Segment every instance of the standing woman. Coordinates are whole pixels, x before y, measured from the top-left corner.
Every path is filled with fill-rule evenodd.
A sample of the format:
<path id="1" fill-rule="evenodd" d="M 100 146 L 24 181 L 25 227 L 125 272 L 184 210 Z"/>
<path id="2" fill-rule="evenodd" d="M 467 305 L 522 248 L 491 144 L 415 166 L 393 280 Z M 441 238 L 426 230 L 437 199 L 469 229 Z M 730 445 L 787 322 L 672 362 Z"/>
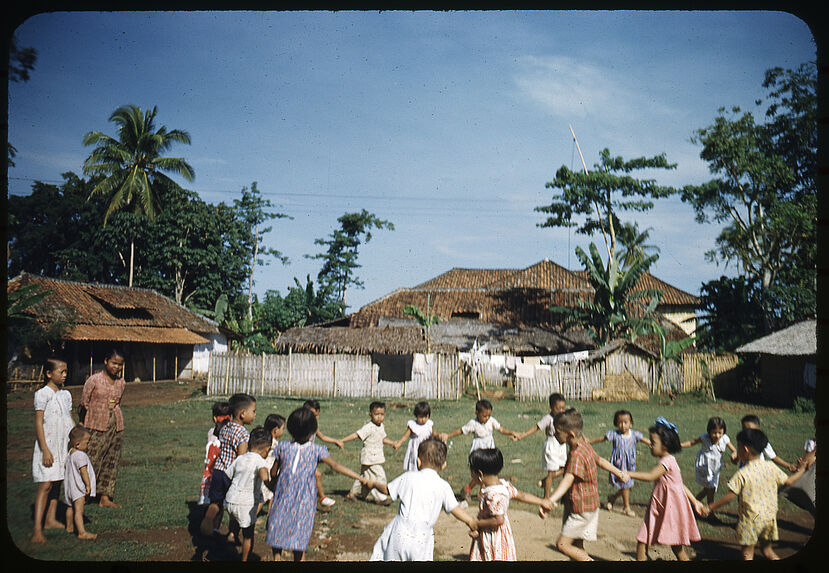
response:
<path id="1" fill-rule="evenodd" d="M 121 450 L 124 424 L 120 403 L 125 387 L 125 381 L 121 375 L 124 364 L 123 353 L 113 348 L 104 359 L 104 369 L 90 376 L 84 384 L 81 402 L 86 410 L 84 425 L 90 432 L 91 436 L 86 452 L 90 459 L 97 479 L 97 491 L 99 495 L 99 507 L 121 507 L 113 501 L 114 492 Z"/>

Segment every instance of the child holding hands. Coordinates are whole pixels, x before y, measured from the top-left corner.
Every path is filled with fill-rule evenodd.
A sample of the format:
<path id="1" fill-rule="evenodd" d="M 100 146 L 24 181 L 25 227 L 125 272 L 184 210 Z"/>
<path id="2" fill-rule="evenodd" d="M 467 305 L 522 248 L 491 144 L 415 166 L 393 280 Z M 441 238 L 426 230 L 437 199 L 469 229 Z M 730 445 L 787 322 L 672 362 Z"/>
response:
<path id="1" fill-rule="evenodd" d="M 69 440 L 71 448 L 65 462 L 64 499 L 69 507 L 67 511 L 67 531 L 76 530 L 78 539 L 87 540 L 97 539 L 97 534 L 88 532 L 85 528 L 84 519 L 84 510 L 86 496 L 96 496 L 96 482 L 95 473 L 91 462 L 86 452 L 91 436 L 90 431 L 78 424 L 69 433 Z"/>
<path id="2" fill-rule="evenodd" d="M 459 435 L 473 433 L 473 438 L 470 453 L 476 449 L 495 448 L 493 434 L 496 430 L 505 435 L 515 436 L 516 432 L 503 428 L 499 422 L 492 415 L 493 408 L 490 401 L 483 399 L 476 402 L 476 416 L 460 428 L 448 433 L 444 433 L 439 436 L 444 441 Z M 463 489 L 461 493 L 467 503 L 471 502 L 471 492 L 477 483 L 473 478 Z"/>
<path id="3" fill-rule="evenodd" d="M 469 561 L 517 561 L 517 553 L 509 519 L 507 514 L 510 498 L 541 506 L 550 511 L 553 506 L 552 502 L 518 490 L 508 481 L 499 478 L 499 474 L 503 467 L 503 456 L 499 448 L 475 450 L 469 454 L 469 464 L 472 476 L 481 486 L 479 501 L 479 512 L 477 516 L 478 531 L 476 536 L 470 533 L 473 537 L 469 557 Z"/>
<path id="4" fill-rule="evenodd" d="M 540 430 L 544 431 L 546 437 L 542 452 L 542 469 L 547 470 L 547 475 L 540 484 L 543 488 L 545 498 L 551 495 L 553 478 L 563 475 L 567 457 L 566 444 L 556 441 L 553 420 L 555 415 L 566 410 L 566 404 L 564 396 L 559 393 L 552 393 L 549 397 L 550 412 L 542 417 L 536 424 L 524 432 L 513 435 L 515 441 L 522 439 Z"/>
<path id="5" fill-rule="evenodd" d="M 48 529 L 64 527 L 56 520 L 56 514 L 61 482 L 64 477 L 68 446 L 68 436 L 75 423 L 71 417 L 72 405 L 72 396 L 63 386 L 67 377 L 67 363 L 56 358 L 46 359 L 43 370 L 45 384 L 34 393 L 35 431 L 36 436 L 32 461 L 32 478 L 38 485 L 34 506 L 34 528 L 31 541 L 37 543 L 47 542 L 43 532 L 44 527 Z M 66 512 L 66 530 L 72 532 L 71 507 Z"/>
<path id="6" fill-rule="evenodd" d="M 669 545 L 679 561 L 691 560 L 684 549 L 691 542 L 701 540 L 694 516 L 692 507 L 701 515 L 706 515 L 702 504 L 684 484 L 677 462 L 673 454 L 681 451 L 680 440 L 675 425 L 660 416 L 649 429 L 650 439 L 650 449 L 653 456 L 659 459 L 659 463 L 648 472 L 629 472 L 631 478 L 654 482 L 653 492 L 649 502 L 644 521 L 637 535 L 637 561 L 647 561 L 647 547 L 654 544 Z"/>
<path id="7" fill-rule="evenodd" d="M 341 439 L 343 443 L 358 439 L 363 442 L 363 447 L 360 453 L 360 476 L 381 483 L 386 483 L 386 476 L 383 466 L 385 461 L 383 445 L 394 445 L 396 444 L 387 438 L 383 422 L 385 418 L 385 403 L 376 401 L 369 405 L 370 420 L 358 430 Z M 359 480 L 355 480 L 349 492 L 345 498 L 354 502 L 358 497 L 372 500 L 381 505 L 388 505 L 392 502 L 389 497 L 375 488 L 369 489 Z"/>
<path id="8" fill-rule="evenodd" d="M 744 560 L 754 560 L 755 544 L 760 543 L 762 553 L 767 559 L 774 560 L 780 559 L 772 547 L 772 542 L 778 540 L 778 532 L 776 518 L 778 503 L 778 486 L 793 484 L 802 476 L 806 468 L 806 460 L 799 460 L 795 473 L 788 476 L 771 461 L 763 458 L 762 454 L 769 442 L 762 430 L 751 428 L 740 430 L 736 437 L 738 458 L 743 465 L 728 482 L 729 492 L 706 507 L 706 511 L 713 511 L 737 498 L 739 502 L 736 532 Z"/>
<path id="9" fill-rule="evenodd" d="M 317 470 L 315 477 L 319 501 L 323 506 L 328 507 L 332 506 L 336 503 L 335 500 L 325 495 L 322 484 L 322 474 Z M 319 401 L 315 399 L 309 399 L 304 402 L 304 406 L 310 409 L 314 413 L 318 424 L 321 411 L 321 407 Z M 337 445 L 339 449 L 344 449 L 344 445 L 342 441 L 329 437 L 318 430 L 313 438 L 318 437 L 321 441 Z"/>
<path id="10" fill-rule="evenodd" d="M 446 466 L 447 445 L 439 439 L 432 437 L 423 441 L 418 448 L 418 470 L 405 472 L 387 484 L 382 484 L 371 481 L 366 484 L 370 489 L 375 487 L 393 499 L 399 499 L 400 503 L 397 516 L 385 527 L 381 536 L 375 544 L 370 561 L 432 561 L 434 557 L 434 538 L 433 527 L 442 510 L 466 524 L 472 532 L 477 531 L 477 520 L 461 508 L 454 496 L 451 486 L 437 474 Z"/>
<path id="11" fill-rule="evenodd" d="M 703 489 L 695 496 L 700 501 L 704 496 L 709 504 L 713 501 L 723 464 L 722 457 L 727 447 L 736 456 L 736 450 L 726 433 L 726 423 L 722 418 L 715 416 L 708 420 L 706 432 L 695 439 L 681 443 L 681 448 L 690 447 L 697 444 L 701 444 L 695 463 L 695 480 Z"/>
<path id="12" fill-rule="evenodd" d="M 205 448 L 205 460 L 199 495 L 198 505 L 209 505 L 210 501 L 209 496 L 210 482 L 216 460 L 220 452 L 221 447 L 219 439 L 219 433 L 221 429 L 226 423 L 230 421 L 230 414 L 228 403 L 224 401 L 219 401 L 212 404 L 212 417 L 214 424 L 209 431 L 207 441 Z"/>
<path id="13" fill-rule="evenodd" d="M 405 471 L 417 470 L 417 456 L 419 445 L 434 433 L 434 429 L 433 422 L 430 417 L 431 412 L 429 403 L 424 400 L 415 404 L 413 411 L 414 419 L 410 419 L 407 423 L 407 429 L 398 441 L 393 444 L 396 451 L 408 437 L 409 439 L 404 459 L 403 466 Z"/>
<path id="14" fill-rule="evenodd" d="M 629 475 L 595 453 L 589 442 L 583 435 L 583 420 L 581 414 L 574 408 L 570 408 L 554 416 L 555 437 L 561 443 L 565 443 L 570 447 L 564 474 L 558 486 L 549 499 L 554 507 L 560 499 L 564 499 L 563 525 L 555 547 L 565 555 L 576 561 L 589 561 L 593 560 L 584 549 L 584 540 L 596 540 L 597 536 L 599 505 L 597 466 L 615 475 L 622 481 L 628 481 Z M 541 507 L 539 511 L 542 518 L 546 517 L 549 507 Z"/>

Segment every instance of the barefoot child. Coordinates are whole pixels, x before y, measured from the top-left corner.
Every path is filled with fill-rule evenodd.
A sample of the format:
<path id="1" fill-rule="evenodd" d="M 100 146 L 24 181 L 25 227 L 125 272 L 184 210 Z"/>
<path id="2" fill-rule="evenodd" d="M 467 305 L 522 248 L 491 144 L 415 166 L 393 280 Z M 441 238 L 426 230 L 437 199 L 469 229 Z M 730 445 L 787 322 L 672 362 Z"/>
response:
<path id="1" fill-rule="evenodd" d="M 696 499 L 701 500 L 705 497 L 708 504 L 713 502 L 723 464 L 722 457 L 727 447 L 736 456 L 736 450 L 732 444 L 726 432 L 726 422 L 721 418 L 716 416 L 709 419 L 706 432 L 694 439 L 681 444 L 681 448 L 690 447 L 697 444 L 701 444 L 695 463 L 695 480 L 703 489 L 696 495 Z"/>
<path id="2" fill-rule="evenodd" d="M 271 442 L 267 456 L 265 459 L 269 475 L 275 461 L 273 450 L 285 431 L 285 421 L 284 417 L 278 414 L 271 414 L 267 416 L 263 425 L 266 435 L 270 436 Z M 276 480 L 269 477 L 262 485 L 261 489 L 263 501 L 257 513 L 261 510 L 261 506 L 267 502 L 269 506 L 273 496 L 273 488 Z"/>
<path id="3" fill-rule="evenodd" d="M 294 440 L 278 442 L 274 449 L 275 462 L 271 470 L 271 477 L 277 476 L 273 500 L 268 514 L 266 541 L 272 548 L 274 561 L 280 561 L 283 550 L 292 550 L 294 561 L 304 561 L 308 544 L 310 540 L 317 508 L 315 503 L 317 495 L 315 475 L 319 461 L 324 463 L 336 472 L 366 483 L 365 478 L 333 460 L 326 447 L 315 443 L 313 439 L 317 432 L 317 418 L 308 407 L 300 407 L 291 413 L 285 425 Z"/>
<path id="4" fill-rule="evenodd" d="M 547 471 L 547 475 L 541 483 L 545 499 L 551 495 L 553 479 L 563 475 L 567 456 L 566 444 L 560 443 L 555 438 L 555 433 L 553 421 L 555 415 L 566 410 L 566 404 L 564 396 L 559 393 L 552 393 L 549 397 L 550 412 L 542 417 L 538 423 L 522 433 L 516 434 L 513 439 L 517 441 L 534 433 L 538 430 L 544 431 L 546 437 L 542 452 L 542 469 Z"/>
<path id="5" fill-rule="evenodd" d="M 269 480 L 269 470 L 265 460 L 270 449 L 272 439 L 263 428 L 255 428 L 250 433 L 247 452 L 236 457 L 225 472 L 230 482 L 224 502 L 224 506 L 231 520 L 235 521 L 240 531 L 242 551 L 241 560 L 246 563 L 254 545 L 254 532 L 258 511 L 262 504 L 262 484 Z"/>
<path id="6" fill-rule="evenodd" d="M 322 484 L 322 478 L 321 474 L 318 470 L 315 475 L 315 479 L 317 487 L 318 497 L 321 504 L 326 507 L 334 506 L 335 500 L 325 495 Z M 319 401 L 314 399 L 309 399 L 304 402 L 304 406 L 310 409 L 314 414 L 318 423 L 321 411 L 321 407 Z M 337 445 L 340 449 L 344 449 L 344 444 L 339 440 L 329 437 L 318 430 L 314 437 L 318 437 L 321 441 Z"/>
<path id="7" fill-rule="evenodd" d="M 479 501 L 479 512 L 477 516 L 478 531 L 471 544 L 469 557 L 469 561 L 517 561 L 517 554 L 510 522 L 507 515 L 510 498 L 544 507 L 548 510 L 552 510 L 552 503 L 547 500 L 519 491 L 509 481 L 498 478 L 503 466 L 503 456 L 499 448 L 475 450 L 469 454 L 469 465 L 472 476 L 481 486 Z"/>
<path id="8" fill-rule="evenodd" d="M 496 430 L 505 435 L 515 436 L 515 432 L 504 428 L 492 415 L 493 408 L 491 402 L 485 399 L 476 401 L 476 416 L 468 421 L 464 426 L 447 434 L 445 433 L 440 436 L 443 441 L 459 435 L 473 433 L 473 438 L 470 451 L 483 448 L 495 448 L 493 434 Z M 477 482 L 472 479 L 463 489 L 461 493 L 467 503 L 471 502 L 471 493 Z"/>
<path id="9" fill-rule="evenodd" d="M 230 421 L 229 407 L 227 402 L 222 401 L 220 402 L 215 402 L 212 407 L 212 418 L 214 423 L 213 427 L 209 430 L 207 442 L 205 448 L 205 463 L 200 488 L 200 493 L 198 503 L 199 506 L 210 505 L 209 494 L 210 480 L 212 475 L 215 462 L 220 452 L 220 442 L 218 437 L 221 429 L 226 423 Z"/>
<path id="10" fill-rule="evenodd" d="M 702 504 L 684 484 L 677 461 L 673 455 L 681 450 L 680 440 L 675 426 L 660 416 L 649 429 L 650 439 L 650 449 L 653 456 L 659 459 L 659 463 L 648 472 L 630 472 L 630 477 L 655 483 L 643 523 L 637 535 L 637 561 L 647 561 L 647 548 L 654 544 L 669 545 L 679 561 L 690 561 L 685 549 L 690 543 L 701 539 L 693 513 L 694 509 L 701 515 L 705 513 Z"/>
<path id="11" fill-rule="evenodd" d="M 555 505 L 562 497 L 564 501 L 563 523 L 560 534 L 556 542 L 556 548 L 565 555 L 576 561 L 593 561 L 584 549 L 584 540 L 596 540 L 598 523 L 599 505 L 597 466 L 616 475 L 621 481 L 627 481 L 630 477 L 608 461 L 597 455 L 582 433 L 583 421 L 581 414 L 574 408 L 570 408 L 554 417 L 555 437 L 561 443 L 567 443 L 569 450 L 565 472 L 559 484 L 548 500 Z M 542 506 L 539 511 L 542 518 L 546 517 L 548 509 Z"/>
<path id="12" fill-rule="evenodd" d="M 382 534 L 374 546 L 370 561 L 432 561 L 434 557 L 434 538 L 433 527 L 442 510 L 463 522 L 473 531 L 477 531 L 477 520 L 460 507 L 449 484 L 438 475 L 446 465 L 447 445 L 436 437 L 426 438 L 419 446 L 417 462 L 419 470 L 405 472 L 387 484 L 382 484 L 371 481 L 365 485 L 379 490 L 400 502 L 397 515 L 384 529 Z"/>
<path id="13" fill-rule="evenodd" d="M 387 438 L 383 422 L 385 418 L 385 403 L 376 401 L 369 405 L 370 420 L 358 430 L 341 439 L 343 443 L 359 439 L 363 442 L 363 447 L 360 453 L 361 475 L 367 480 L 371 480 L 385 484 L 387 480 L 383 465 L 385 461 L 383 446 L 396 444 Z M 345 498 L 352 501 L 358 498 L 370 499 L 381 505 L 388 505 L 392 502 L 389 497 L 375 488 L 366 488 L 361 480 L 355 480 L 350 491 Z"/>
<path id="14" fill-rule="evenodd" d="M 761 430 L 748 428 L 740 431 L 736 437 L 738 458 L 744 464 L 728 482 L 729 492 L 708 506 L 707 511 L 713 511 L 737 498 L 739 502 L 736 534 L 744 560 L 754 560 L 755 544 L 760 543 L 762 553 L 767 559 L 776 560 L 780 558 L 773 549 L 772 542 L 778 540 L 778 534 L 776 518 L 778 503 L 778 486 L 794 484 L 803 474 L 806 468 L 806 460 L 799 460 L 796 472 L 788 476 L 771 461 L 762 458 L 762 453 L 767 446 L 769 440 Z"/>
<path id="15" fill-rule="evenodd" d="M 610 430 L 602 437 L 590 441 L 591 445 L 608 440 L 612 446 L 610 458 L 610 462 L 621 470 L 631 472 L 636 470 L 636 447 L 639 442 L 650 444 L 640 431 L 632 429 L 633 417 L 628 410 L 619 410 L 615 412 L 613 422 L 617 430 Z M 605 507 L 608 511 L 612 511 L 614 502 L 621 495 L 623 502 L 623 513 L 631 517 L 635 515 L 630 505 L 630 490 L 634 485 L 634 480 L 630 479 L 626 482 L 621 482 L 611 473 L 609 477 L 610 483 L 616 489 L 615 493 L 609 496 Z"/>
<path id="16" fill-rule="evenodd" d="M 91 436 L 90 432 L 81 425 L 77 425 L 69 432 L 69 441 L 71 445 L 65 464 L 64 497 L 67 504 L 70 508 L 66 515 L 72 522 L 78 538 L 84 540 L 92 540 L 97 538 L 97 534 L 88 532 L 85 528 L 84 519 L 84 510 L 86 496 L 96 496 L 96 482 L 94 469 L 86 452 Z"/>
<path id="17" fill-rule="evenodd" d="M 429 403 L 424 400 L 415 404 L 413 411 L 414 419 L 410 419 L 407 423 L 407 429 L 398 441 L 394 443 L 394 449 L 397 450 L 407 438 L 410 438 L 407 447 L 402 468 L 407 471 L 417 470 L 417 455 L 419 444 L 429 437 L 434 433 L 434 429 L 433 422 L 430 417 L 431 410 Z"/>
<path id="18" fill-rule="evenodd" d="M 35 431 L 36 437 L 32 462 L 32 478 L 38 485 L 34 507 L 34 529 L 31 541 L 35 543 L 45 543 L 46 539 L 43 534 L 43 528 L 50 529 L 65 527 L 56 519 L 56 514 L 61 483 L 64 479 L 65 463 L 67 457 L 69 433 L 75 424 L 71 416 L 72 406 L 72 395 L 62 387 L 67 377 L 67 366 L 65 362 L 56 358 L 48 358 L 45 363 L 43 369 L 45 383 L 34 395 L 35 421 Z M 67 508 L 66 527 L 67 531 L 72 531 L 70 508 Z"/>
<path id="19" fill-rule="evenodd" d="M 769 441 L 767 445 L 760 454 L 760 458 L 772 461 L 779 466 L 789 471 L 796 471 L 796 466 L 788 462 L 776 454 Z M 752 414 L 744 416 L 741 420 L 742 429 L 749 429 L 762 430 L 759 417 Z M 736 453 L 732 453 L 732 460 L 737 463 L 742 467 L 745 463 L 738 460 Z"/>

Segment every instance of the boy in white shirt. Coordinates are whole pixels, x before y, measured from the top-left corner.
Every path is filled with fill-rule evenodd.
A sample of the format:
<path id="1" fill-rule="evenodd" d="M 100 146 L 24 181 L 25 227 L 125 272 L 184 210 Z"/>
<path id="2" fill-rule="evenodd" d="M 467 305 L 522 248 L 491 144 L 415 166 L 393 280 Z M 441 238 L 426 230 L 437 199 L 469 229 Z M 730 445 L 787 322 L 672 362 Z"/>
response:
<path id="1" fill-rule="evenodd" d="M 263 502 L 262 491 L 262 484 L 269 480 L 269 472 L 266 458 L 270 449 L 272 438 L 265 432 L 264 428 L 259 427 L 251 431 L 248 443 L 248 450 L 245 454 L 239 455 L 225 471 L 231 482 L 224 501 L 224 506 L 229 516 L 239 524 L 242 541 L 242 561 L 247 561 L 254 544 L 254 532 L 258 509 Z"/>
<path id="2" fill-rule="evenodd" d="M 768 460 L 772 461 L 779 466 L 791 472 L 796 471 L 797 466 L 786 461 L 777 455 L 769 442 L 765 448 L 760 453 L 760 460 Z M 744 416 L 741 420 L 742 429 L 763 430 L 760 426 L 760 421 L 758 416 L 751 414 Z M 732 461 L 738 463 L 739 467 L 743 467 L 746 463 L 738 460 L 736 452 L 732 454 Z"/>
<path id="3" fill-rule="evenodd" d="M 367 483 L 368 487 L 376 488 L 389 495 L 393 499 L 399 499 L 400 503 L 397 515 L 384 529 L 373 549 L 370 561 L 432 561 L 434 557 L 434 536 L 433 527 L 439 516 L 441 510 L 466 523 L 472 536 L 477 536 L 477 519 L 466 512 L 458 503 L 449 483 L 442 479 L 438 472 L 446 466 L 447 445 L 437 437 L 429 437 L 419 445 L 417 461 L 418 470 L 408 471 L 386 484 L 374 482 Z"/>
<path id="4" fill-rule="evenodd" d="M 363 447 L 360 453 L 361 476 L 379 483 L 385 484 L 387 480 L 383 465 L 385 461 L 383 445 L 395 446 L 394 442 L 388 439 L 384 428 L 385 402 L 374 401 L 369 405 L 370 420 L 363 427 L 341 439 L 342 444 L 359 438 L 363 443 Z M 347 500 L 353 501 L 359 498 L 371 499 L 380 505 L 391 505 L 391 499 L 376 488 L 369 488 L 362 484 L 359 480 L 355 480 L 350 491 L 346 496 Z"/>

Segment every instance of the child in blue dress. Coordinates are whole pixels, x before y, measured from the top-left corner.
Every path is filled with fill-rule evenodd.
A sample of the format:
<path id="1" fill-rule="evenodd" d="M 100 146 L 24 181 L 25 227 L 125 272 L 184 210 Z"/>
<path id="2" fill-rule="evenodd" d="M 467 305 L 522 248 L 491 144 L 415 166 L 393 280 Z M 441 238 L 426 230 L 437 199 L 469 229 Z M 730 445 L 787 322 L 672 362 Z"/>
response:
<path id="1" fill-rule="evenodd" d="M 610 462 L 619 469 L 627 472 L 636 471 L 636 446 L 639 441 L 650 445 L 650 440 L 644 436 L 642 432 L 632 429 L 633 417 L 628 410 L 617 410 L 614 415 L 614 425 L 617 429 L 608 431 L 605 436 L 590 441 L 591 444 L 607 441 L 611 443 L 612 448 L 610 458 Z M 608 511 L 612 511 L 614 502 L 621 495 L 624 505 L 623 514 L 630 516 L 636 516 L 630 506 L 630 490 L 634 484 L 634 480 L 630 479 L 625 482 L 619 481 L 616 476 L 610 473 L 610 482 L 616 489 L 615 493 L 609 496 L 605 506 Z"/>
<path id="2" fill-rule="evenodd" d="M 268 514 L 266 541 L 272 548 L 274 561 L 280 561 L 282 550 L 292 550 L 294 561 L 304 561 L 315 518 L 317 490 L 315 476 L 318 463 L 323 462 L 337 472 L 357 480 L 367 486 L 368 480 L 357 473 L 333 460 L 325 446 L 315 443 L 313 439 L 317 432 L 317 420 L 313 411 L 305 406 L 292 411 L 285 425 L 294 440 L 277 442 L 273 450 L 274 463 L 271 469 L 271 477 L 277 477 L 271 506 Z"/>

